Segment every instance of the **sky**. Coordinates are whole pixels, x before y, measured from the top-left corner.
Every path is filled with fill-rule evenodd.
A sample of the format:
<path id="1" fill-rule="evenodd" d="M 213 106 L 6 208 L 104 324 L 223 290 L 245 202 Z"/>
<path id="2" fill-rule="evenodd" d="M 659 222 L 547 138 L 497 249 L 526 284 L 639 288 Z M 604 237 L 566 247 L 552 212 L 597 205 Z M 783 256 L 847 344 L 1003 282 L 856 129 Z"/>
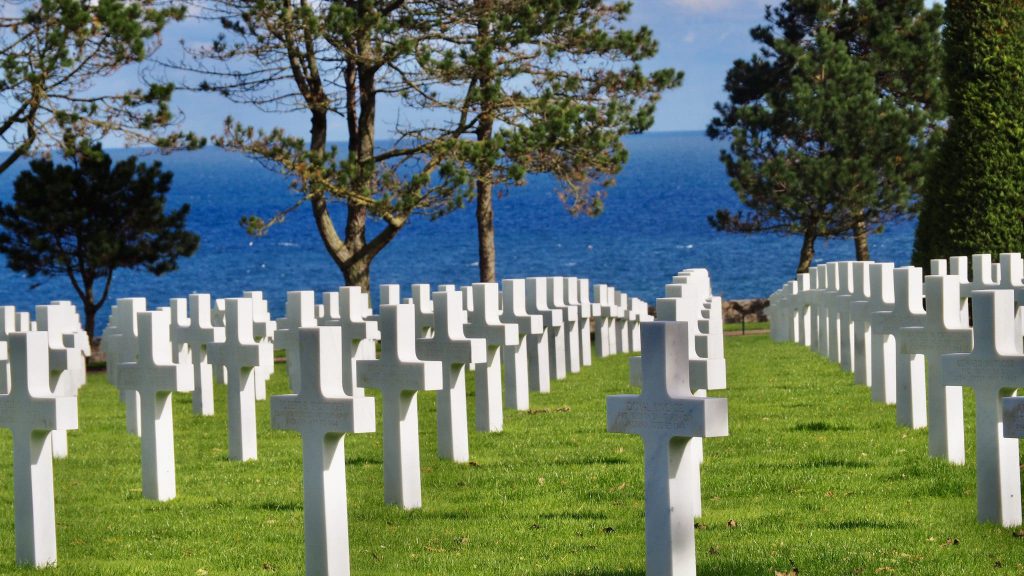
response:
<path id="1" fill-rule="evenodd" d="M 659 105 L 653 131 L 703 130 L 713 115 L 714 102 L 724 99 L 723 85 L 726 73 L 735 59 L 748 57 L 756 50 L 748 31 L 763 21 L 766 0 L 634 0 L 631 23 L 635 28 L 642 25 L 651 28 L 660 46 L 659 55 L 644 66 L 650 69 L 669 67 L 680 69 L 685 73 L 683 85 L 665 95 Z M 248 106 L 236 106 L 219 96 L 178 91 L 173 101 L 184 117 L 184 128 L 205 135 L 217 132 L 228 114 L 246 124 L 263 128 L 282 127 L 296 135 L 303 135 L 308 129 L 308 119 L 300 114 L 289 116 L 261 113 Z M 217 32 L 216 26 L 186 21 L 172 26 L 165 33 L 164 44 L 157 56 L 171 56 L 180 41 L 192 43 L 209 41 Z M 341 123 L 334 122 L 328 139 L 339 141 L 344 139 Z M 399 111 L 386 108 L 378 117 L 385 125 Z M 378 130 L 388 130 L 384 124 Z"/>
<path id="2" fill-rule="evenodd" d="M 633 27 L 648 26 L 661 46 L 658 55 L 644 64 L 647 69 L 670 67 L 685 72 L 684 85 L 665 94 L 658 106 L 653 131 L 704 130 L 714 114 L 714 104 L 725 99 L 723 84 L 727 72 L 735 60 L 749 58 L 757 49 L 749 34 L 751 28 L 763 22 L 766 5 L 780 0 L 634 0 L 630 23 Z M 308 118 L 300 113 L 289 114 L 260 112 L 251 106 L 233 104 L 221 96 L 177 90 L 172 103 L 182 121 L 181 128 L 205 136 L 219 134 L 225 118 L 230 116 L 244 124 L 266 129 L 281 127 L 294 136 L 308 135 Z M 189 19 L 165 28 L 162 45 L 155 58 L 174 60 L 180 53 L 180 43 L 192 45 L 209 43 L 219 32 L 219 24 Z M 97 83 L 96 91 L 112 93 L 136 87 L 140 80 L 139 69 L 124 70 Z M 382 104 L 378 116 L 378 133 L 386 136 L 397 118 L 416 121 L 408 110 L 399 110 L 396 102 Z M 342 122 L 330 122 L 328 139 L 342 142 L 345 138 Z M 120 146 L 120 141 L 105 141 L 108 147 Z M 926 0 L 927 5 L 937 0 Z M 4 3 L 5 10 L 12 6 Z"/>

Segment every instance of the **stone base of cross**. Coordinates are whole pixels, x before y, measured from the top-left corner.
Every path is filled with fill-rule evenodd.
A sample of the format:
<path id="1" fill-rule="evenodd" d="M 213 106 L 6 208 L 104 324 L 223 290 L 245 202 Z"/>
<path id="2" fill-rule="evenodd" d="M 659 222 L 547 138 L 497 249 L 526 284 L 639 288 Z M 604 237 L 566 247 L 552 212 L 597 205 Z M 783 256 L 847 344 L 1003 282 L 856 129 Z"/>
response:
<path id="1" fill-rule="evenodd" d="M 688 324 L 684 322 L 648 322 L 641 325 L 644 353 L 641 359 L 643 379 L 641 395 L 610 395 L 607 399 L 607 431 L 642 435 L 644 446 L 645 478 L 645 508 L 647 573 L 670 576 L 696 575 L 696 561 L 693 506 L 694 487 L 688 485 L 696 479 L 687 476 L 685 463 L 694 457 L 686 453 L 692 449 L 691 438 L 728 436 L 727 400 L 722 398 L 696 398 L 690 390 L 687 356 L 678 352 L 689 348 Z"/>

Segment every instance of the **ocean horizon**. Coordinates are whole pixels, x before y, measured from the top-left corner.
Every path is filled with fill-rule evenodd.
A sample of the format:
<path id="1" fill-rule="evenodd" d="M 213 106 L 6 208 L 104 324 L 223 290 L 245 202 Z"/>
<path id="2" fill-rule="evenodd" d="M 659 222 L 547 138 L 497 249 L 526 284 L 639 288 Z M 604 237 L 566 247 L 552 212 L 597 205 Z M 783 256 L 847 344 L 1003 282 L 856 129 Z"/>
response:
<path id="1" fill-rule="evenodd" d="M 550 177 L 534 176 L 494 201 L 498 279 L 546 275 L 585 276 L 594 284 L 605 283 L 653 303 L 673 274 L 685 268 L 708 268 L 715 293 L 729 299 L 765 297 L 794 276 L 802 238 L 772 234 L 727 234 L 714 231 L 706 220 L 718 209 L 741 207 L 718 158 L 724 143 L 710 140 L 701 132 L 655 132 L 625 138 L 631 158 L 606 196 L 603 213 L 596 217 L 571 217 L 561 205 Z M 109 300 L 97 319 L 97 330 L 105 326 L 110 305 L 122 297 L 145 297 L 150 308 L 167 305 L 167 299 L 204 291 L 216 298 L 239 296 L 245 290 L 262 290 L 275 317 L 282 316 L 288 290 L 330 291 L 343 284 L 343 277 L 323 248 L 308 205 L 301 208 L 260 238 L 249 236 L 239 223 L 244 215 L 270 216 L 296 200 L 287 179 L 243 155 L 209 147 L 198 151 L 141 155 L 144 161 L 159 161 L 174 174 L 168 205 L 191 204 L 188 228 L 201 236 L 200 247 L 193 257 L 180 260 L 176 271 L 157 277 L 138 271 L 120 270 L 115 273 Z M 405 298 L 412 283 L 467 285 L 479 279 L 474 206 L 470 205 L 434 221 L 421 217 L 414 218 L 371 264 L 371 292 L 375 303 L 379 284 L 400 283 Z M 0 305 L 16 305 L 20 311 L 55 300 L 79 301 L 67 278 L 29 278 L 5 267 L 0 268 Z M 892 223 L 883 233 L 872 235 L 869 242 L 873 260 L 908 264 L 916 221 Z M 814 263 L 854 258 L 853 239 L 818 240 Z M 0 201 L 11 201 L 14 179 L 28 164 L 22 160 L 0 177 Z M 342 204 L 333 208 L 339 228 L 344 225 Z M 117 160 L 140 150 L 109 150 Z"/>

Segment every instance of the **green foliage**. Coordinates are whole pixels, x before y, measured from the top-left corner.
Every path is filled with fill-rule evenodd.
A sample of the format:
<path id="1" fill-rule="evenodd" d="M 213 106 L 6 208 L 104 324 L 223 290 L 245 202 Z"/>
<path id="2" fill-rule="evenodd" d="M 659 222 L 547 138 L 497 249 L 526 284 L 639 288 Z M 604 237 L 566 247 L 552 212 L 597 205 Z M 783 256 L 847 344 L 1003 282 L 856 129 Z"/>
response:
<path id="1" fill-rule="evenodd" d="M 916 265 L 927 265 L 930 259 L 959 255 L 1024 251 L 1024 76 L 1024 3 L 987 0 L 951 0 L 947 3 L 944 39 L 946 48 L 945 79 L 949 93 L 949 129 L 936 163 L 931 171 L 916 235 L 913 260 Z"/>
<path id="2" fill-rule="evenodd" d="M 716 105 L 717 116 L 707 128 L 708 136 L 730 142 L 722 157 L 733 186 L 748 211 L 731 212 L 724 209 L 708 220 L 716 229 L 734 232 L 773 232 L 804 235 L 805 243 L 798 270 L 805 271 L 812 257 L 815 238 L 855 235 L 875 229 L 913 212 L 942 112 L 942 90 L 939 81 L 941 8 L 924 9 L 922 0 L 840 2 L 836 0 L 788 0 L 766 10 L 766 23 L 750 31 L 762 48 L 748 60 L 736 60 L 725 81 L 730 100 Z"/>
<path id="3" fill-rule="evenodd" d="M 119 133 L 129 142 L 154 141 L 166 146 L 199 146 L 203 142 L 193 135 L 153 133 L 173 121 L 168 103 L 174 85 L 161 84 L 118 92 L 107 92 L 102 84 L 105 79 L 126 66 L 140 62 L 152 51 L 164 26 L 171 20 L 180 20 L 186 14 L 183 5 L 162 0 L 102 0 L 86 2 L 79 0 L 18 0 L 4 3 L 0 24 L 0 46 L 4 47 L 0 61 L 0 97 L 10 105 L 0 115 L 0 141 L 13 152 L 0 163 L 0 174 L 21 157 L 39 148 L 60 147 L 66 155 L 74 153 L 79 140 L 98 141 L 108 134 Z"/>
<path id="4" fill-rule="evenodd" d="M 198 246 L 199 236 L 185 230 L 188 203 L 165 215 L 166 195 L 171 186 L 172 174 L 161 169 L 160 163 L 140 164 L 134 156 L 114 164 L 98 144 L 73 157 L 73 164 L 55 164 L 49 159 L 37 159 L 15 180 L 13 203 L 0 203 L 0 253 L 5 254 L 9 269 L 30 276 L 67 277 L 83 302 L 86 331 L 92 336 L 95 316 L 106 300 L 114 271 L 119 268 L 142 269 L 157 276 L 176 269 L 178 257 L 193 255 Z"/>
<path id="5" fill-rule="evenodd" d="M 975 522 L 973 401 L 965 401 L 968 464 L 957 467 L 927 455 L 927 431 L 896 427 L 894 407 L 870 402 L 868 390 L 834 365 L 798 345 L 772 343 L 767 336 L 726 338 L 730 389 L 711 393 L 729 398 L 730 436 L 707 440 L 702 474 L 703 510 L 696 533 L 699 574 L 717 576 L 769 575 L 796 567 L 802 575 L 897 574 L 908 576 L 1014 574 L 1024 571 L 1020 540 L 1012 530 Z M 551 394 L 531 395 L 531 413 L 506 411 L 503 433 L 470 432 L 472 465 L 456 464 L 436 458 L 435 395 L 421 393 L 418 399 L 424 508 L 409 512 L 383 503 L 382 442 L 379 419 L 376 433 L 345 436 L 348 513 L 353 575 L 644 575 L 643 448 L 639 437 L 605 432 L 605 396 L 630 393 L 626 356 L 595 359 L 594 366 L 553 384 Z M 216 416 L 193 417 L 188 394 L 173 394 L 178 498 L 166 503 L 141 498 L 140 440 L 124 431 L 124 414 L 115 389 L 98 373 L 79 392 L 80 430 L 69 432 L 69 458 L 54 463 L 59 564 L 45 573 L 55 576 L 87 576 L 303 574 L 304 568 L 301 440 L 297 433 L 270 429 L 269 402 L 257 402 L 259 460 L 242 463 L 227 460 L 226 386 L 215 386 Z M 38 574 L 38 570 L 14 567 L 10 432 L 0 429 L 0 523 L 8 536 L 0 540 L 0 574 Z M 290 393 L 282 364 L 268 384 L 268 395 Z M 473 419 L 473 375 L 469 375 L 469 418 Z"/>

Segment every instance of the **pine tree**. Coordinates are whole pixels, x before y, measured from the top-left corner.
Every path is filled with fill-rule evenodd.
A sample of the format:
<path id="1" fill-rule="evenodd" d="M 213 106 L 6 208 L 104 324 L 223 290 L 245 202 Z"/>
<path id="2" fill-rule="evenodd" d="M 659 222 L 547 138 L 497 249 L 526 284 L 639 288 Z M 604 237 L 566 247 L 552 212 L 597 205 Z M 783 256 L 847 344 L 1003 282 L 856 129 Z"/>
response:
<path id="1" fill-rule="evenodd" d="M 948 134 L 930 174 L 916 235 L 913 262 L 925 266 L 930 259 L 959 255 L 1024 251 L 1024 1 L 950 0 L 946 9 L 945 46 L 945 80 L 949 94 L 949 121 Z"/>
<path id="2" fill-rule="evenodd" d="M 730 101 L 716 105 L 717 116 L 708 127 L 708 136 L 729 141 L 729 149 L 721 154 L 732 184 L 748 211 L 733 212 L 722 210 L 708 220 L 716 229 L 733 232 L 774 232 L 804 237 L 797 272 L 807 271 L 813 259 L 815 240 L 827 237 L 854 237 L 858 259 L 869 259 L 868 234 L 912 213 L 935 142 L 934 136 L 941 115 L 942 93 L 938 78 L 941 8 L 925 9 L 922 0 L 840 2 L 835 0 L 787 0 L 766 10 L 766 23 L 751 30 L 752 37 L 763 47 L 748 60 L 736 61 L 725 82 Z"/>
<path id="3" fill-rule="evenodd" d="M 0 161 L 0 174 L 20 159 L 38 149 L 62 148 L 69 155 L 89 148 L 79 143 L 100 139 L 110 134 L 119 134 L 129 142 L 150 141 L 165 146 L 180 145 L 197 146 L 202 143 L 190 135 L 162 135 L 154 138 L 154 130 L 168 126 L 173 118 L 168 104 L 173 88 L 171 84 L 156 84 L 128 90 L 106 90 L 105 79 L 124 67 L 144 60 L 157 45 L 161 31 L 168 22 L 185 16 L 184 5 L 155 0 L 104 0 L 100 2 L 84 2 L 80 0 L 36 0 L 25 2 L 5 2 L 0 17 L 0 44 L 3 48 L 0 64 L 0 97 L 8 105 L 0 113 L 0 142 L 12 152 Z"/>
<path id="4" fill-rule="evenodd" d="M 175 270 L 178 258 L 191 256 L 198 248 L 199 236 L 184 229 L 190 205 L 185 204 L 166 214 L 164 210 L 173 175 L 163 170 L 160 163 L 140 164 L 134 156 L 116 163 L 96 144 L 71 158 L 71 164 L 56 164 L 48 158 L 35 159 L 15 180 L 12 203 L 0 203 L 0 254 L 4 254 L 10 270 L 36 276 L 68 278 L 83 304 L 85 328 L 91 339 L 95 336 L 95 317 L 109 295 L 114 272 L 118 268 L 141 269 L 159 275 Z"/>

